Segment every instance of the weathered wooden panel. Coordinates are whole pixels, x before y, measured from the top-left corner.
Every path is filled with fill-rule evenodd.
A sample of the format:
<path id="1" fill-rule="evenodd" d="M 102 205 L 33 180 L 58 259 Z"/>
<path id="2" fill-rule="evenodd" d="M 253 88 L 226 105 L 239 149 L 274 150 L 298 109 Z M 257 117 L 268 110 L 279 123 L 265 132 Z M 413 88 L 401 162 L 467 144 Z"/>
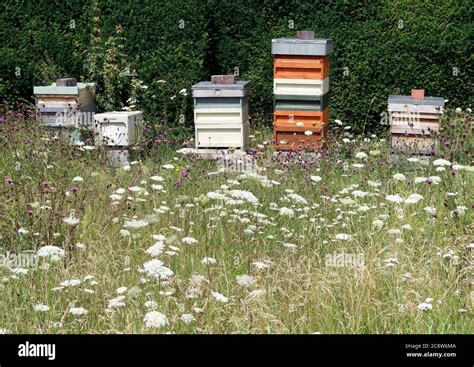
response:
<path id="1" fill-rule="evenodd" d="M 211 83 L 214 84 L 234 84 L 235 82 L 235 76 L 233 75 L 212 75 L 211 78 Z"/>
<path id="2" fill-rule="evenodd" d="M 417 113 L 440 114 L 444 112 L 444 106 L 430 105 L 407 104 L 399 103 L 388 103 L 388 111 L 391 112 Z"/>
<path id="3" fill-rule="evenodd" d="M 129 146 L 138 144 L 141 139 L 143 132 L 143 113 L 140 111 L 120 111 L 118 112 L 108 112 L 95 115 L 95 128 L 98 133 L 99 143 L 109 146 Z"/>
<path id="4" fill-rule="evenodd" d="M 298 149 L 308 151 L 314 151 L 319 150 L 324 147 L 325 141 L 327 135 L 328 125 L 321 128 L 309 128 L 278 126 L 274 126 L 274 142 L 276 150 L 294 150 Z"/>
<path id="5" fill-rule="evenodd" d="M 391 135 L 391 145 L 392 149 L 423 154 L 430 154 L 434 153 L 436 139 L 430 137 L 422 136 L 413 136 L 395 135 Z"/>

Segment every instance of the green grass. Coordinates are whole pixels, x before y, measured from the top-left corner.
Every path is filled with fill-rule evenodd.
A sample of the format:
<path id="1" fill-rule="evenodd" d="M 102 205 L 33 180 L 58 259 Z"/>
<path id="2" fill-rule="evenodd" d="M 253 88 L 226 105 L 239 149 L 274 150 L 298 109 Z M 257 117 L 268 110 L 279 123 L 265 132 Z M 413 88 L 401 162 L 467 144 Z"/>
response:
<path id="1" fill-rule="evenodd" d="M 272 135 L 269 130 L 256 130 L 250 144 L 258 151 L 259 174 L 275 182 L 267 188 L 256 178 L 241 178 L 238 172 L 207 173 L 219 170 L 215 162 L 182 155 L 169 146 L 158 147 L 151 156 L 143 156 L 128 170 L 106 166 L 102 150 L 81 151 L 60 140 L 46 140 L 44 131 L 36 125 L 25 125 L 12 119 L 1 125 L 0 218 L 1 253 L 20 253 L 50 244 L 65 250 L 65 256 L 47 269 L 29 269 L 27 275 L 15 275 L 6 267 L 0 268 L 0 328 L 13 333 L 146 333 L 150 332 L 207 333 L 471 333 L 473 328 L 472 248 L 467 247 L 474 242 L 473 208 L 474 201 L 472 155 L 447 157 L 453 162 L 467 166 L 452 175 L 450 167 L 439 173 L 431 162 L 410 162 L 403 156 L 396 162 L 389 162 L 387 141 L 377 138 L 344 144 L 340 136 L 334 137 L 340 147 L 310 164 L 296 157 L 273 159 L 271 144 L 258 148 Z M 145 251 L 156 242 L 151 236 L 159 234 L 166 236 L 164 252 L 158 257 L 175 275 L 159 282 L 139 270 L 153 258 Z M 207 193 L 223 189 L 251 191 L 259 203 L 232 205 L 208 198 Z M 147 328 L 144 321 L 147 301 L 156 301 L 156 310 L 167 316 L 168 324 L 160 328 Z M 327 263 L 327 255 L 336 253 L 361 255 L 364 266 L 334 267 Z M 396 204 L 386 200 L 386 195 L 397 194 L 405 198 L 414 193 L 424 196 L 417 204 Z M 125 306 L 108 311 L 109 300 L 115 298 L 118 287 L 127 287 L 124 300 Z M 123 236 L 124 221 L 149 218 L 149 225 L 139 229 L 127 228 L 130 236 Z M 254 277 L 255 283 L 247 287 L 238 284 L 236 277 L 245 273 Z M 440 184 L 415 183 L 415 177 L 440 176 Z M 81 285 L 52 290 L 73 277 L 83 281 Z M 80 223 L 71 227 L 62 221 L 73 210 Z M 120 187 L 127 191 L 116 205 L 109 196 Z M 80 318 L 68 312 L 71 307 L 83 307 L 89 312 Z M 291 190 L 308 201 L 302 204 L 287 198 Z M 417 307 L 431 297 L 432 310 L 422 311 Z M 210 292 L 218 292 L 228 298 L 227 304 L 217 301 Z M 281 207 L 293 208 L 293 217 L 279 215 Z M 202 275 L 202 282 L 194 287 L 190 282 L 192 275 Z M 188 324 L 181 320 L 182 314 L 192 314 L 196 319 Z M 38 303 L 50 306 L 47 312 L 33 311 Z M 216 265 L 203 265 L 203 257 L 216 258 Z M 182 244 L 183 237 L 196 238 L 197 244 Z M 130 192 L 132 186 L 142 187 L 148 194 Z M 350 234 L 353 240 L 338 240 L 336 234 Z M 407 181 L 396 181 L 392 176 L 398 173 L 405 175 Z M 152 190 L 151 184 L 161 184 L 166 192 Z M 258 270 L 255 261 L 269 264 L 269 268 Z M 359 159 L 354 156 L 361 151 L 368 153 L 368 159 Z M 436 216 L 426 213 L 425 207 L 436 207 Z M 163 176 L 164 182 L 151 181 L 153 175 Z M 321 176 L 321 182 L 311 182 L 310 175 Z M 457 215 L 456 208 L 466 206 L 464 215 Z M 459 259 L 444 257 L 451 249 Z M 354 189 L 367 194 L 363 197 L 354 197 Z M 82 280 L 91 274 L 97 284 Z M 390 268 L 385 261 L 391 258 L 397 259 Z M 73 183 L 75 176 L 83 177 L 83 182 Z M 354 162 L 365 164 L 361 169 L 353 167 Z M 380 187 L 370 186 L 369 181 L 380 182 Z M 156 212 L 163 204 L 170 210 Z M 173 164 L 173 169 L 164 169 L 163 164 Z M 373 223 L 375 219 L 383 222 L 379 228 Z M 78 187 L 76 194 L 70 191 L 74 185 Z M 188 176 L 180 177 L 185 168 Z M 18 233 L 21 227 L 29 233 Z"/>

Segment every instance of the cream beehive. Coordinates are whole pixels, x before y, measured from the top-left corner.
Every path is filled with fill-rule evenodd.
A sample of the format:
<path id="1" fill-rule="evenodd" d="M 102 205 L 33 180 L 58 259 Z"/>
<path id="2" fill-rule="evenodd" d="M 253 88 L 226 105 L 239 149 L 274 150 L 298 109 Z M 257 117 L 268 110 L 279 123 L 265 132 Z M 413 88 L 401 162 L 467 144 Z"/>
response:
<path id="1" fill-rule="evenodd" d="M 249 126 L 248 122 L 249 118 L 248 99 L 250 84 L 248 81 L 239 81 L 235 82 L 233 76 L 212 76 L 213 82 L 202 82 L 195 84 L 192 88 L 194 103 L 194 117 L 196 149 L 221 149 L 234 148 L 246 150 L 248 144 Z"/>

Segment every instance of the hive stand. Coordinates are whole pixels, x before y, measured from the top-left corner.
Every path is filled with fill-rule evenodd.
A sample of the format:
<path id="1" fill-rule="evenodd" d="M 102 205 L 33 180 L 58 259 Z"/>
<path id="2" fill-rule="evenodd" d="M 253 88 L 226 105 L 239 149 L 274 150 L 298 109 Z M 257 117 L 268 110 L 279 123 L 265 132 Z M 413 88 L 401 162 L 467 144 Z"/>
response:
<path id="1" fill-rule="evenodd" d="M 276 150 L 289 150 L 302 149 L 306 151 L 317 151 L 324 146 L 329 126 L 329 112 L 328 108 L 329 96 L 329 71 L 330 59 L 329 55 L 332 51 L 332 41 L 328 39 L 314 39 L 314 32 L 304 31 L 297 31 L 297 38 L 281 38 L 272 40 L 272 52 L 274 60 L 274 142 Z"/>

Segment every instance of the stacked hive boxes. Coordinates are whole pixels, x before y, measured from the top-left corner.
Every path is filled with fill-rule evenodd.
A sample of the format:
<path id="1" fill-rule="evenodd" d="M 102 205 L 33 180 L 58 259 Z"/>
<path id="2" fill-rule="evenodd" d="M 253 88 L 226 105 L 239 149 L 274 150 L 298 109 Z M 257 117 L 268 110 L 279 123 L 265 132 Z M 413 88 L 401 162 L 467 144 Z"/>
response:
<path id="1" fill-rule="evenodd" d="M 75 129 L 83 127 L 90 128 L 92 125 L 96 107 L 91 91 L 94 87 L 94 83 L 79 83 L 73 78 L 66 79 L 59 79 L 50 86 L 38 86 L 34 87 L 34 93 L 36 102 L 37 114 L 38 120 L 48 127 L 57 129 L 64 128 L 72 128 L 71 133 L 71 141 L 73 144 L 81 141 L 81 133 Z"/>
<path id="2" fill-rule="evenodd" d="M 332 50 L 332 41 L 328 39 L 314 39 L 314 32 L 299 31 L 296 38 L 281 38 L 272 40 L 272 52 L 274 59 L 274 138 L 276 150 L 289 150 L 300 148 L 311 151 L 320 149 L 324 144 L 329 125 L 328 99 L 329 95 L 329 68 L 330 60 L 329 55 Z"/>
<path id="3" fill-rule="evenodd" d="M 421 154 L 430 154 L 434 152 L 436 139 L 440 126 L 440 117 L 443 112 L 444 106 L 444 98 L 440 97 L 430 97 L 424 98 L 424 90 L 413 90 L 411 96 L 401 96 L 391 95 L 388 99 L 388 108 L 390 124 L 391 140 L 391 147 L 395 150 L 399 150 Z"/>
<path id="4" fill-rule="evenodd" d="M 118 112 L 107 112 L 95 115 L 95 128 L 97 135 L 99 144 L 107 146 L 107 156 L 110 163 L 125 165 L 128 161 L 129 153 L 129 149 L 139 143 L 143 134 L 143 113 L 140 111 L 133 111 L 129 112 L 123 111 Z"/>
<path id="5" fill-rule="evenodd" d="M 247 149 L 249 131 L 248 116 L 248 97 L 250 89 L 250 82 L 246 81 L 235 81 L 234 75 L 217 75 L 211 77 L 211 82 L 201 82 L 192 86 L 192 90 L 194 101 L 194 117 L 196 149 L 201 152 L 208 152 L 217 149 L 222 149 L 235 148 L 244 151 Z"/>

